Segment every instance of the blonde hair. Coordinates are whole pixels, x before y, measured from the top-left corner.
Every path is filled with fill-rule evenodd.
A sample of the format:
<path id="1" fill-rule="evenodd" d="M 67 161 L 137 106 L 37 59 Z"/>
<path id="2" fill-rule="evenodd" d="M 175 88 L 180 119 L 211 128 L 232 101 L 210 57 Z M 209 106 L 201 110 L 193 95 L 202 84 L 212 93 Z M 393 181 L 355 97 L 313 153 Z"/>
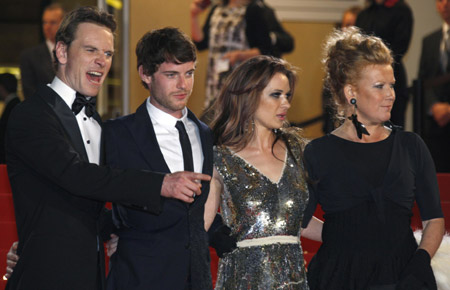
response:
<path id="1" fill-rule="evenodd" d="M 393 61 L 392 52 L 383 42 L 380 38 L 373 36 L 363 34 L 357 27 L 349 27 L 344 31 L 335 29 L 328 37 L 325 42 L 323 64 L 324 62 L 326 72 L 325 83 L 332 95 L 337 114 L 337 118 L 342 119 L 344 116 L 344 111 L 348 104 L 344 92 L 344 86 L 348 84 L 355 85 L 363 68 L 369 65 L 387 64 L 392 65 Z"/>

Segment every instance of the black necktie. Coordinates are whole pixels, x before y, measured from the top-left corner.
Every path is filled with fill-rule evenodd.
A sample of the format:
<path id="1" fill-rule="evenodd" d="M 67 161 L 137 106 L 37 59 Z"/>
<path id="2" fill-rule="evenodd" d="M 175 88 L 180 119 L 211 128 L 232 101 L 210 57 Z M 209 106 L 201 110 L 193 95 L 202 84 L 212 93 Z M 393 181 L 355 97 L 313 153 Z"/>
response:
<path id="1" fill-rule="evenodd" d="M 179 138 L 182 149 L 184 165 L 184 170 L 187 171 L 194 171 L 193 163 L 192 150 L 190 141 L 184 125 L 182 121 L 177 121 L 176 126 L 175 126 L 179 132 Z"/>
<path id="2" fill-rule="evenodd" d="M 95 112 L 96 108 L 96 98 L 92 96 L 89 100 L 84 96 L 77 92 L 76 94 L 76 98 L 73 103 L 72 106 L 72 110 L 76 116 L 80 111 L 81 111 L 84 106 L 85 108 L 85 113 L 88 117 L 92 117 Z"/>

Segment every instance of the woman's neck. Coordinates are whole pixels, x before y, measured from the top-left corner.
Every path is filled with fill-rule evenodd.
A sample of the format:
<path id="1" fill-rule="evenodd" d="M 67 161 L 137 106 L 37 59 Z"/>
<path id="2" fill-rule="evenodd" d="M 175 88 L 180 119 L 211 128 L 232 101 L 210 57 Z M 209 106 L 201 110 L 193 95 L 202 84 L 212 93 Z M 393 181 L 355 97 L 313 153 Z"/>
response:
<path id="1" fill-rule="evenodd" d="M 259 126 L 255 126 L 254 129 L 255 131 L 253 136 L 249 143 L 248 143 L 246 147 L 257 148 L 262 151 L 266 150 L 271 149 L 276 138 L 276 137 L 275 133 L 271 130 L 267 128 L 260 128 Z"/>
<path id="2" fill-rule="evenodd" d="M 357 131 L 351 120 L 346 119 L 344 123 L 338 128 L 331 133 L 346 140 L 361 143 L 371 143 L 381 141 L 387 138 L 390 134 L 391 130 L 387 128 L 382 124 L 372 125 L 365 126 L 369 134 L 370 135 L 362 134 L 361 140 L 357 135 Z"/>

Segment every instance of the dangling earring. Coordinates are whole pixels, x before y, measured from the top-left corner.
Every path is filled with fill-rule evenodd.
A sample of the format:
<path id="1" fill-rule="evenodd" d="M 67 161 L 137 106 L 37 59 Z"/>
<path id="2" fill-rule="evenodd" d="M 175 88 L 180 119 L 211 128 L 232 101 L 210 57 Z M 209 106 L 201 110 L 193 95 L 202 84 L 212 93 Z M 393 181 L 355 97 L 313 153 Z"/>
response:
<path id="1" fill-rule="evenodd" d="M 245 122 L 244 131 L 245 134 L 252 133 L 255 129 L 255 124 L 253 119 L 252 118 L 251 122 L 247 121 Z"/>
<path id="2" fill-rule="evenodd" d="M 351 104 L 354 105 L 354 113 L 347 119 L 351 120 L 356 129 L 357 135 L 359 139 L 362 139 L 362 134 L 369 135 L 370 137 L 370 134 L 362 123 L 358 121 L 356 111 L 357 106 L 356 104 L 356 100 L 357 99 L 353 98 L 349 100 Z"/>

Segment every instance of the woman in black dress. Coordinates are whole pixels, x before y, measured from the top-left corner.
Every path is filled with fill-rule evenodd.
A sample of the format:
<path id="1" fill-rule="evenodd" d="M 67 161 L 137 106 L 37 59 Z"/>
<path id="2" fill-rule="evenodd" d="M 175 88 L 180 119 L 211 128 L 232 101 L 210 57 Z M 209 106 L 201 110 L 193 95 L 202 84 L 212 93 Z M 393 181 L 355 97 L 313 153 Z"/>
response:
<path id="1" fill-rule="evenodd" d="M 327 39 L 325 63 L 329 88 L 338 107 L 338 117 L 344 120 L 342 125 L 330 134 L 310 142 L 305 149 L 305 160 L 311 182 L 310 203 L 306 211 L 303 227 L 307 225 L 318 203 L 323 207 L 325 221 L 322 234 L 323 244 L 309 265 L 308 278 L 311 289 L 355 290 L 370 289 L 437 289 L 430 263 L 430 259 L 438 249 L 444 233 L 444 223 L 434 165 L 428 150 L 420 137 L 413 133 L 401 131 L 388 122 L 395 99 L 394 85 L 395 81 L 392 65 L 393 59 L 390 51 L 380 38 L 364 35 L 356 28 L 350 28 L 345 31 L 336 31 Z M 423 222 L 423 235 L 419 247 L 414 238 L 410 223 L 414 201 L 418 204 Z"/>

